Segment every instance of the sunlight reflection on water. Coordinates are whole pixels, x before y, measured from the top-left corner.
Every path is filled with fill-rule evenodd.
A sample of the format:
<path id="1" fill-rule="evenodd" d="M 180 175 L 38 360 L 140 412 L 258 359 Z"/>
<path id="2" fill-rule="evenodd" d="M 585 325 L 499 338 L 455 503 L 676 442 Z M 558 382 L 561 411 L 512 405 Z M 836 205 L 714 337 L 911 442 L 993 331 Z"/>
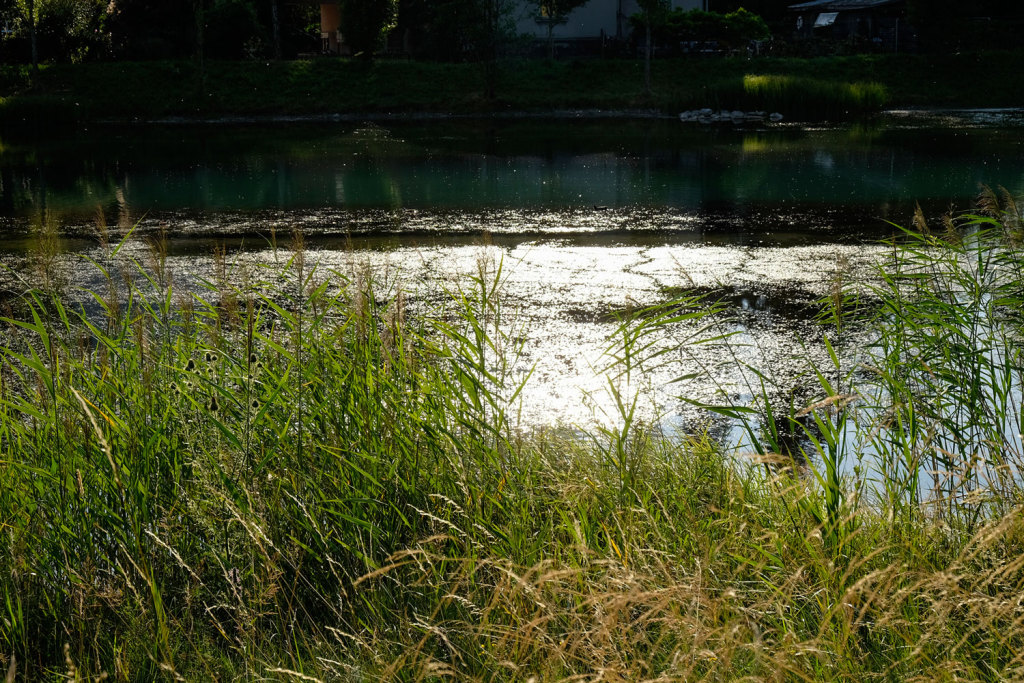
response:
<path id="1" fill-rule="evenodd" d="M 368 271 L 383 298 L 402 289 L 422 312 L 440 311 L 450 293 L 470 287 L 469 276 L 478 272 L 479 263 L 502 264 L 502 302 L 508 331 L 522 340 L 522 356 L 515 373 L 521 378 L 532 371 L 519 407 L 521 426 L 532 427 L 561 423 L 583 426 L 595 422 L 609 423 L 618 420 L 609 388 L 609 351 L 619 318 L 629 311 L 664 303 L 681 291 L 712 293 L 725 309 L 713 319 L 716 327 L 705 335 L 732 333 L 730 348 L 683 343 L 669 355 L 674 363 L 635 376 L 627 392 L 641 391 L 640 416 L 670 429 L 691 429 L 701 421 L 700 413 L 677 397 L 713 403 L 749 394 L 739 363 L 746 362 L 795 385 L 807 369 L 808 358 L 822 362 L 821 332 L 810 320 L 817 308 L 814 302 L 825 295 L 838 263 L 845 262 L 852 278 L 864 278 L 884 252 L 882 247 L 832 244 L 785 247 L 729 246 L 653 239 L 638 245 L 617 242 L 604 236 L 595 245 L 586 239 L 542 238 L 497 245 L 479 237 L 476 244 L 454 244 L 344 248 L 311 244 L 307 260 L 318 264 L 322 278 L 355 281 Z M 215 265 L 211 252 L 174 251 L 166 260 L 179 289 L 198 289 L 213 276 Z M 283 265 L 291 255 L 283 246 L 278 249 L 236 250 L 226 256 L 237 279 L 247 269 L 257 280 L 262 266 Z M 89 289 L 103 285 L 94 266 L 81 257 L 102 258 L 96 247 L 60 258 L 68 281 Z M 674 346 L 707 320 L 665 329 L 659 344 Z M 121 254 L 147 262 L 149 249 L 140 241 L 129 244 Z M 674 384 L 673 378 L 692 373 L 707 373 L 707 377 Z"/>

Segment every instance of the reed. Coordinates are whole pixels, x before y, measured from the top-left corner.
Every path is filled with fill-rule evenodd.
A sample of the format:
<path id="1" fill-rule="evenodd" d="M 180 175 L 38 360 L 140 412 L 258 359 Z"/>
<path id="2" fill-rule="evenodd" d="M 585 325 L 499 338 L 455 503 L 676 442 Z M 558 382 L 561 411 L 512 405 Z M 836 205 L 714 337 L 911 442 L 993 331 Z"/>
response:
<path id="1" fill-rule="evenodd" d="M 247 265 L 222 255 L 204 294 L 181 293 L 156 240 L 148 266 L 135 262 L 118 244 L 96 263 L 109 283 L 80 306 L 57 290 L 30 290 L 5 322 L 0 395 L 0 592 L 0 663 L 14 680 L 268 679 L 273 680 L 660 680 L 1009 679 L 1023 675 L 1024 523 L 1019 511 L 1019 431 L 1020 217 L 1003 199 L 991 214 L 954 219 L 939 231 L 903 233 L 863 304 L 841 277 L 824 307 L 829 364 L 808 369 L 812 390 L 772 409 L 777 428 L 743 406 L 732 406 L 758 442 L 760 468 L 741 467 L 705 434 L 670 441 L 632 416 L 643 369 L 671 361 L 691 343 L 726 343 L 705 300 L 689 297 L 624 318 L 609 346 L 611 389 L 618 392 L 622 423 L 584 440 L 576 431 L 517 429 L 514 411 L 525 379 L 521 326 L 501 302 L 502 263 L 485 261 L 437 310 L 418 305 L 361 271 L 326 272 L 295 237 L 282 267 Z M 850 326 L 869 330 L 876 342 L 868 355 L 852 361 Z M 673 347 L 658 336 L 681 327 L 700 331 Z M 869 447 L 878 466 L 862 475 L 849 468 Z M 766 402 L 774 400 L 773 377 L 763 371 L 756 381 Z M 925 471 L 935 463 L 950 472 L 931 487 Z M 873 492 L 856 477 L 882 482 Z M 786 447 L 780 434 L 799 430 Z"/>
<path id="2" fill-rule="evenodd" d="M 850 120 L 880 112 L 889 100 L 886 87 L 876 82 L 822 80 L 810 77 L 774 74 L 746 74 L 740 79 L 721 81 L 708 87 L 704 94 L 706 106 L 749 111 L 757 110 L 783 113 L 787 118 L 797 120 Z"/>
<path id="3" fill-rule="evenodd" d="M 877 332 L 871 360 L 864 368 L 863 391 L 870 413 L 880 428 L 869 433 L 870 446 L 884 466 L 885 497 L 892 512 L 916 513 L 924 502 L 949 523 L 972 529 L 993 509 L 1005 513 L 1014 505 L 1024 454 L 1021 444 L 1021 393 L 1024 386 L 1020 346 L 1021 317 L 1020 296 L 1024 255 L 1021 251 L 1021 215 L 1014 201 L 1005 190 L 1002 204 L 993 191 L 983 191 L 979 213 L 944 218 L 940 224 L 931 227 L 918 209 L 914 230 L 903 230 L 893 244 L 892 258 L 874 292 L 881 305 L 871 322 Z"/>

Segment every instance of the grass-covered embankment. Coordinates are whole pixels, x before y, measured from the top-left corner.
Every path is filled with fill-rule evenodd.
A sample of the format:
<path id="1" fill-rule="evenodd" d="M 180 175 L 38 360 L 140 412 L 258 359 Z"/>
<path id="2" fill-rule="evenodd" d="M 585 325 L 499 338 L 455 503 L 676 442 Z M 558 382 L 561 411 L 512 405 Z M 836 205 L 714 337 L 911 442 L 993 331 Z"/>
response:
<path id="1" fill-rule="evenodd" d="M 112 248 L 100 262 L 108 281 L 88 310 L 62 304 L 60 272 L 46 257 L 36 262 L 47 290 L 28 293 L 5 321 L 0 414 L 0 594 L 0 662 L 25 680 L 110 675 L 113 680 L 592 680 L 735 680 L 744 676 L 774 680 L 1003 680 L 1024 675 L 1024 520 L 1020 512 L 1021 285 L 1024 281 L 1020 215 L 907 236 L 864 305 L 840 279 L 825 309 L 825 334 L 838 348 L 832 368 L 807 367 L 811 401 L 753 419 L 745 406 L 725 410 L 749 425 L 761 467 L 738 468 L 704 437 L 669 443 L 635 420 L 624 370 L 636 381 L 647 363 L 667 361 L 658 334 L 704 320 L 700 300 L 685 298 L 625 322 L 611 348 L 611 390 L 621 398 L 620 425 L 582 435 L 513 430 L 520 332 L 501 309 L 499 264 L 485 262 L 443 310 L 416 313 L 399 292 L 384 298 L 360 274 L 320 272 L 298 237 L 288 261 L 272 268 L 219 266 L 203 298 L 176 291 L 158 240 L 141 266 Z M 847 367 L 841 344 L 848 315 L 865 316 L 878 346 L 870 361 Z M 792 469 L 790 457 L 811 462 L 812 470 Z"/>
<path id="2" fill-rule="evenodd" d="M 381 60 L 370 66 L 341 59 L 283 62 L 208 62 L 202 72 L 194 62 L 158 62 L 62 64 L 44 66 L 34 85 L 27 66 L 10 66 L 0 69 L 0 120 L 10 123 L 21 121 L 75 121 L 175 117 L 266 116 L 422 112 L 466 114 L 587 108 L 610 110 L 653 108 L 670 114 L 694 107 L 773 109 L 777 104 L 790 119 L 851 116 L 875 111 L 882 106 L 1024 106 L 1022 92 L 1010 86 L 1024 67 L 1024 53 L 1018 51 L 954 55 L 871 55 L 809 59 L 741 58 L 656 60 L 652 66 L 652 92 L 644 89 L 640 60 L 515 61 L 501 64 L 494 99 L 487 97 L 481 65 Z M 744 85 L 749 76 L 784 76 L 792 93 L 783 100 L 764 99 Z M 866 93 L 864 84 L 872 83 L 878 88 Z"/>

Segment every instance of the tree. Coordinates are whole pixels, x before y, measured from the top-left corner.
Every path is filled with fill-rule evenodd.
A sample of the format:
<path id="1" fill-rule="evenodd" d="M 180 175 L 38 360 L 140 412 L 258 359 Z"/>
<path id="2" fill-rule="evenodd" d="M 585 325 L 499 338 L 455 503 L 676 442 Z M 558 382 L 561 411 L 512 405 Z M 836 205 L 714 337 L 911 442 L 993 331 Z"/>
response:
<path id="1" fill-rule="evenodd" d="M 31 49 L 31 62 L 34 73 L 38 74 L 38 52 L 37 23 L 38 17 L 35 0 L 25 0 L 25 5 L 27 20 L 29 25 Z"/>
<path id="2" fill-rule="evenodd" d="M 531 4 L 535 6 L 547 28 L 548 59 L 554 59 L 554 45 L 553 30 L 555 25 L 564 23 L 571 12 L 587 3 L 590 0 L 530 0 Z"/>
<path id="3" fill-rule="evenodd" d="M 106 16 L 107 2 L 102 0 L 0 0 L 0 21 L 12 31 L 4 37 L 17 46 L 21 59 L 28 58 L 37 73 L 39 63 L 46 60 L 77 61 L 104 53 L 109 45 L 107 33 L 102 30 Z"/>
<path id="4" fill-rule="evenodd" d="M 669 45 L 676 47 L 685 42 L 707 43 L 715 42 L 721 47 L 742 47 L 754 40 L 764 40 L 771 37 L 771 33 L 767 25 L 761 17 L 742 8 L 724 15 L 718 13 L 699 10 L 684 11 L 680 7 L 651 17 L 651 41 L 655 44 Z M 634 30 L 646 29 L 647 19 L 645 13 L 637 13 L 629 18 Z"/>
<path id="5" fill-rule="evenodd" d="M 259 19 L 258 6 L 249 0 L 216 0 L 202 11 L 203 24 L 201 30 L 205 55 L 214 59 L 234 59 L 261 56 L 265 54 L 269 36 L 268 31 Z"/>
<path id="6" fill-rule="evenodd" d="M 645 91 L 651 93 L 651 77 L 650 72 L 653 49 L 653 26 L 664 24 L 669 10 L 668 0 L 637 0 L 641 8 L 640 19 L 645 31 L 644 74 Z"/>
<path id="7" fill-rule="evenodd" d="M 476 58 L 474 34 L 484 22 L 482 8 L 478 0 L 400 0 L 396 30 L 410 35 L 412 48 L 417 56 L 434 60 L 458 62 Z"/>
<path id="8" fill-rule="evenodd" d="M 27 27 L 30 49 L 30 61 L 34 74 L 38 74 L 39 56 L 38 39 L 39 8 L 36 0 L 16 0 L 15 5 L 17 19 L 19 24 Z"/>
<path id="9" fill-rule="evenodd" d="M 482 16 L 484 20 L 481 26 L 475 33 L 477 45 L 477 53 L 483 64 L 486 95 L 488 99 L 494 99 L 496 95 L 498 75 L 499 75 L 498 62 L 499 52 L 511 33 L 510 20 L 514 0 L 474 0 L 480 4 Z"/>
<path id="10" fill-rule="evenodd" d="M 273 55 L 275 59 L 281 59 L 282 55 L 281 32 L 280 15 L 279 11 L 278 0 L 270 0 L 271 20 L 271 29 L 273 49 Z"/>
<path id="11" fill-rule="evenodd" d="M 734 45 L 744 45 L 751 41 L 766 40 L 771 37 L 771 32 L 763 18 L 756 14 L 741 7 L 735 11 L 726 14 L 724 18 L 723 34 L 722 39 Z"/>
<path id="12" fill-rule="evenodd" d="M 730 46 L 742 46 L 753 40 L 764 40 L 770 37 L 771 33 L 765 21 L 759 16 L 742 8 L 724 15 L 714 12 L 706 12 L 699 10 L 683 11 L 678 9 L 671 12 L 666 22 L 664 39 L 670 41 L 696 41 L 700 42 L 715 41 Z"/>
<path id="13" fill-rule="evenodd" d="M 201 0 L 114 0 L 110 4 L 110 10 L 107 25 L 110 32 L 115 56 L 131 59 L 162 59 L 187 57 L 198 54 L 204 4 Z"/>
<path id="14" fill-rule="evenodd" d="M 513 14 L 519 0 L 401 0 L 398 28 L 409 33 L 415 51 L 419 56 L 446 61 L 474 61 L 480 63 L 483 69 L 485 93 L 488 100 L 495 97 L 499 73 L 499 58 L 514 32 Z"/>
<path id="15" fill-rule="evenodd" d="M 732 13 L 740 9 L 744 9 L 763 18 L 767 22 L 772 23 L 776 22 L 791 23 L 792 16 L 787 8 L 791 5 L 795 4 L 800 0 L 709 0 L 706 9 L 715 13 L 724 14 Z"/>
<path id="16" fill-rule="evenodd" d="M 397 17 L 397 0 L 341 0 L 341 27 L 346 42 L 351 48 L 354 55 L 366 61 L 370 61 L 386 35 L 395 25 Z"/>
<path id="17" fill-rule="evenodd" d="M 1003 48 L 1014 49 L 1019 45 L 1021 27 L 1024 22 L 1024 4 L 1016 0 L 983 0 L 967 3 L 950 0 L 907 0 L 907 23 L 916 30 L 918 50 L 933 52 Z"/>
<path id="18" fill-rule="evenodd" d="M 276 0 L 272 0 L 277 9 L 278 19 L 278 37 L 274 40 L 280 40 L 281 57 L 293 57 L 297 54 L 318 51 L 321 43 L 320 38 L 319 7 L 315 4 L 304 2 L 280 2 Z"/>
<path id="19" fill-rule="evenodd" d="M 109 36 L 103 28 L 107 13 L 108 3 L 101 0 L 47 0 L 43 2 L 36 0 L 39 44 L 40 56 L 63 61 L 80 61 L 88 58 L 106 55 L 109 51 Z"/>

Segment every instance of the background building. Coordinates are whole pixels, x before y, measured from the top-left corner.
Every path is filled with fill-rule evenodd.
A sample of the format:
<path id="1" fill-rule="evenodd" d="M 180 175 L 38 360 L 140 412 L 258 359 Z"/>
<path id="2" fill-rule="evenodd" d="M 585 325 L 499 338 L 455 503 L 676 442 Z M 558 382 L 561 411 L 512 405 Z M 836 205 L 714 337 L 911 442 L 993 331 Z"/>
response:
<path id="1" fill-rule="evenodd" d="M 789 6 L 789 11 L 795 14 L 796 33 L 799 38 L 823 37 L 839 41 L 847 40 L 864 42 L 884 51 L 905 51 L 910 49 L 913 33 L 906 17 L 907 11 L 907 0 L 814 0 Z"/>

